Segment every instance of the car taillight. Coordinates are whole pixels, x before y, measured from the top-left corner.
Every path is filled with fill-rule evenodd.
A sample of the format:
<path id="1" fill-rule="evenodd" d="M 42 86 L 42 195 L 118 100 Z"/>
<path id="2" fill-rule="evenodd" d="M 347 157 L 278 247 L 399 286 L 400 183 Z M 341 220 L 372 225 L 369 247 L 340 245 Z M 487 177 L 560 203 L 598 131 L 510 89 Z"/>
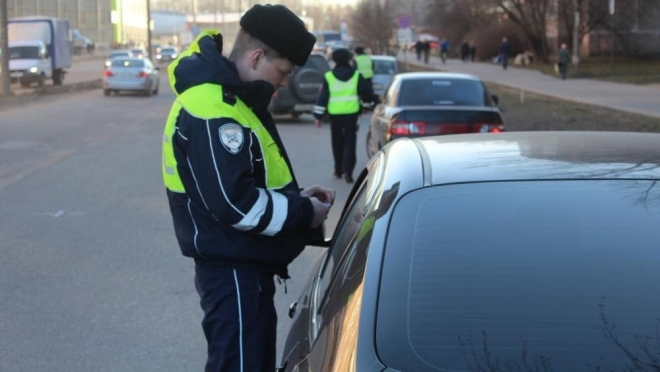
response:
<path id="1" fill-rule="evenodd" d="M 111 70 L 107 69 L 103 71 L 103 76 L 106 77 L 110 77 L 114 76 L 114 75 Z"/>
<path id="2" fill-rule="evenodd" d="M 496 124 L 491 124 L 477 123 L 479 124 L 474 124 L 475 128 L 475 132 L 488 133 L 498 133 L 506 131 L 504 125 L 500 123 Z M 479 128 L 478 130 L 476 129 Z"/>
<path id="3" fill-rule="evenodd" d="M 391 124 L 390 130 L 390 134 L 395 136 L 400 135 L 422 134 L 426 134 L 426 126 L 425 122 L 415 121 L 416 122 L 402 121 L 396 121 Z"/>
<path id="4" fill-rule="evenodd" d="M 144 71 L 140 71 L 142 72 L 138 73 L 137 77 L 141 78 L 145 78 L 149 75 Z"/>

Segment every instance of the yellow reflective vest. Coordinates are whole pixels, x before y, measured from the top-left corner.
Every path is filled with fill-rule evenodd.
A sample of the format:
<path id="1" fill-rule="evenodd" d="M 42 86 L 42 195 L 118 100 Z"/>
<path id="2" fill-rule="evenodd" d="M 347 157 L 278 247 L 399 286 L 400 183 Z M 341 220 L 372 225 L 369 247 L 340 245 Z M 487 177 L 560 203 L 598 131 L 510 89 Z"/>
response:
<path id="1" fill-rule="evenodd" d="M 364 78 L 369 79 L 374 76 L 373 65 L 373 61 L 370 55 L 362 54 L 355 57 L 355 61 L 357 65 L 357 70 Z"/>
<path id="2" fill-rule="evenodd" d="M 336 78 L 331 70 L 324 74 L 328 84 L 329 98 L 327 108 L 328 113 L 332 115 L 352 114 L 360 112 L 360 104 L 358 94 L 358 85 L 360 73 L 357 70 L 348 81 L 342 81 Z"/>

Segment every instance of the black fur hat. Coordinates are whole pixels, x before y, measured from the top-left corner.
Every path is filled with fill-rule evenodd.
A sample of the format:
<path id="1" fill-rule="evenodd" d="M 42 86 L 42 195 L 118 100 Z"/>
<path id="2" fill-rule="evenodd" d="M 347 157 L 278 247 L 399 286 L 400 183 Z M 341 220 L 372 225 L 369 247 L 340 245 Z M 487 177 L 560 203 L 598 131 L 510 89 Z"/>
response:
<path id="1" fill-rule="evenodd" d="M 316 41 L 316 37 L 307 30 L 302 20 L 287 8 L 282 5 L 266 5 L 256 4 L 241 17 L 240 22 L 240 26 L 248 33 L 276 51 L 276 52 L 296 65 L 303 66 L 306 62 L 311 52 Z"/>
<path id="2" fill-rule="evenodd" d="M 344 48 L 341 48 L 334 51 L 333 50 L 332 56 L 332 60 L 338 65 L 344 65 L 349 64 L 350 60 L 352 56 L 350 51 L 349 50 Z"/>

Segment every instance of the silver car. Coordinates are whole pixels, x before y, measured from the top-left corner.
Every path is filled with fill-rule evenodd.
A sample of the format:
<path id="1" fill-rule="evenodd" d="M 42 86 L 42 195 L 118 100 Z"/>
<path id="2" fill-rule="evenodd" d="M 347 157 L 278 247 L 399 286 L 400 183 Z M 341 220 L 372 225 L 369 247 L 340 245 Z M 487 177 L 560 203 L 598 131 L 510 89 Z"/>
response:
<path id="1" fill-rule="evenodd" d="M 385 90 L 391 83 L 393 81 L 394 77 L 399 71 L 397 61 L 395 57 L 382 55 L 371 56 L 373 61 L 374 69 L 374 75 L 372 79 L 372 82 L 374 93 L 381 98 Z"/>
<path id="2" fill-rule="evenodd" d="M 107 58 L 104 64 L 106 68 L 110 66 L 113 59 L 120 58 L 125 58 L 134 57 L 134 55 L 132 51 L 127 49 L 125 50 L 115 50 L 110 53 Z"/>
<path id="3" fill-rule="evenodd" d="M 109 96 L 112 92 L 117 93 L 120 91 L 133 91 L 142 92 L 149 96 L 158 94 L 159 84 L 159 79 L 158 68 L 154 66 L 150 60 L 138 58 L 117 58 L 112 60 L 110 65 L 103 71 L 103 87 L 104 95 Z"/>

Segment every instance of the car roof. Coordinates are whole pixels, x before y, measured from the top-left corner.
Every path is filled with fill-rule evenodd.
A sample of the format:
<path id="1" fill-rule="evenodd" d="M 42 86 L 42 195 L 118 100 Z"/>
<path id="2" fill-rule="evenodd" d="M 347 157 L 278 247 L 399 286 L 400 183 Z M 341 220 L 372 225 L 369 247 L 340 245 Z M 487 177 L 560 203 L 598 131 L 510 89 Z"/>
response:
<path id="1" fill-rule="evenodd" d="M 117 61 L 144 61 L 146 60 L 142 58 L 132 57 L 120 57 L 113 59 L 113 63 Z M 112 66 L 115 67 L 124 67 L 122 66 Z M 136 66 L 131 66 L 134 67 Z"/>
<path id="2" fill-rule="evenodd" d="M 391 174 L 396 177 L 409 172 L 411 162 L 422 162 L 422 170 L 418 184 L 427 186 L 454 183 L 554 179 L 660 179 L 660 134 L 621 132 L 582 132 L 559 131 L 555 132 L 517 132 L 449 135 L 424 137 L 413 139 L 405 138 L 394 141 L 384 148 L 387 161 L 390 165 Z"/>
<path id="3" fill-rule="evenodd" d="M 396 62 L 398 60 L 394 57 L 385 55 L 373 55 L 370 57 L 374 60 L 384 60 Z"/>
<path id="4" fill-rule="evenodd" d="M 445 79 L 468 80 L 481 81 L 481 79 L 476 76 L 468 74 L 459 73 L 439 72 L 409 72 L 405 73 L 400 73 L 396 75 L 396 78 L 400 80 L 419 79 Z"/>

